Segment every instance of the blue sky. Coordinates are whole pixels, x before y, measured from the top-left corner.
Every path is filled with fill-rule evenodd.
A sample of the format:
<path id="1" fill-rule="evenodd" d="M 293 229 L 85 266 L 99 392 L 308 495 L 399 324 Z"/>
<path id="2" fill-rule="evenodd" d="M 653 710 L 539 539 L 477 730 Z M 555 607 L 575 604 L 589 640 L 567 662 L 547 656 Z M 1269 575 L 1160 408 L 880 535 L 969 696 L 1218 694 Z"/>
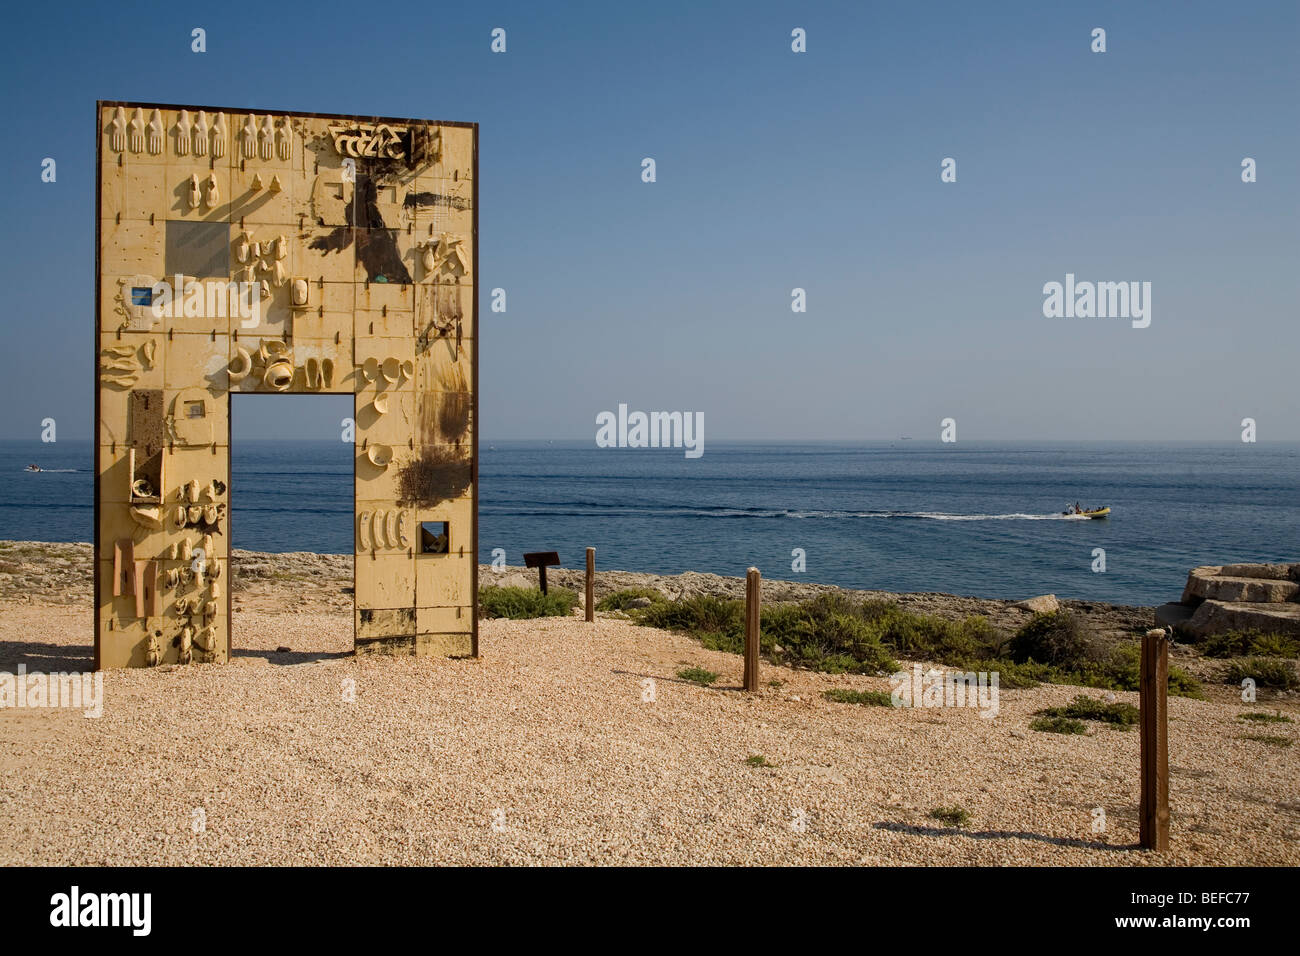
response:
<path id="1" fill-rule="evenodd" d="M 656 3 L 648 4 L 274 4 L 242 9 L 204 4 L 23 5 L 8 13 L 0 68 L 11 137 L 0 158 L 5 182 L 0 264 L 7 292 L 0 363 L 0 438 L 38 438 L 42 417 L 56 417 L 61 439 L 91 434 L 94 177 L 92 126 L 96 98 L 414 117 L 480 122 L 480 288 L 506 288 L 508 312 L 481 311 L 482 438 L 594 439 L 596 413 L 618 408 L 704 412 L 708 439 L 938 438 L 940 418 L 955 417 L 961 439 L 1236 440 L 1243 416 L 1258 420 L 1260 440 L 1300 440 L 1300 105 L 1300 5 L 1293 3 Z M 1152 325 L 1134 330 L 1125 319 L 1045 319 L 1042 286 L 1069 273 L 1083 280 L 1152 282 Z M 237 415 L 237 436 L 338 437 L 338 401 L 257 402 L 257 415 Z M 791 28 L 806 28 L 808 53 L 790 52 Z M 190 29 L 207 30 L 207 54 L 190 52 Z M 939 182 L 942 158 L 957 159 L 957 183 Z M 40 183 L 43 157 L 57 159 L 58 182 Z M 492 28 L 507 29 L 507 53 L 489 51 Z M 1089 51 L 1092 28 L 1107 29 L 1107 53 Z M 1240 161 L 1257 160 L 1259 182 L 1241 183 Z M 808 312 L 790 312 L 793 287 L 807 290 Z M 656 159 L 658 182 L 641 182 L 642 157 Z"/>

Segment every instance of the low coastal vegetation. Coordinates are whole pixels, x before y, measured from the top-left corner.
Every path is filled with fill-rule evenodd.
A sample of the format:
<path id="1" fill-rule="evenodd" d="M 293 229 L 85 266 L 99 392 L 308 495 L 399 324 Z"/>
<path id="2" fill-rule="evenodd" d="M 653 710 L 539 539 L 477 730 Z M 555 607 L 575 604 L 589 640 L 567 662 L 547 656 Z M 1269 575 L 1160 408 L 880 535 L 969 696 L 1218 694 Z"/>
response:
<path id="1" fill-rule="evenodd" d="M 1062 716 L 1041 716 L 1034 719 L 1030 724 L 1030 729 L 1035 731 L 1064 734 L 1073 734 L 1084 735 L 1087 730 L 1086 724 L 1080 720 Z"/>
<path id="2" fill-rule="evenodd" d="M 879 691 L 863 691 L 841 688 L 837 688 L 823 692 L 823 697 L 834 702 L 870 706 L 893 706 L 893 700 L 890 693 Z"/>
<path id="3" fill-rule="evenodd" d="M 1138 690 L 1139 648 L 1135 641 L 1115 643 L 1101 640 L 1067 610 L 1036 615 L 1013 634 L 994 627 L 982 616 L 971 616 L 959 621 L 907 611 L 887 600 L 857 600 L 831 592 L 802 602 L 765 605 L 762 609 L 760 652 L 772 662 L 826 672 L 889 675 L 901 669 L 896 657 L 935 661 L 961 670 L 997 672 L 1003 688 L 1024 688 L 1047 682 L 1117 690 Z M 744 606 L 742 601 L 699 595 L 672 602 L 659 600 L 628 612 L 638 621 L 649 626 L 688 632 L 710 649 L 742 654 L 744 641 Z M 1199 698 L 1200 684 L 1178 666 L 1170 666 L 1170 694 Z"/>
<path id="4" fill-rule="evenodd" d="M 1235 661 L 1226 668 L 1224 675 L 1225 682 L 1231 684 L 1240 684 L 1247 679 L 1253 680 L 1257 686 L 1282 690 L 1291 690 L 1300 687 L 1300 679 L 1294 662 L 1277 658 L 1251 657 Z"/>
<path id="5" fill-rule="evenodd" d="M 935 808 L 930 811 L 928 816 L 950 827 L 961 828 L 967 825 L 970 819 L 970 813 L 959 806 L 955 806 L 947 808 Z"/>
<path id="6" fill-rule="evenodd" d="M 652 588 L 641 587 L 618 590 L 608 595 L 595 604 L 595 609 L 602 611 L 625 611 L 631 608 L 639 606 L 646 601 L 653 603 L 667 603 L 666 598 L 658 591 Z"/>
<path id="7" fill-rule="evenodd" d="M 1286 635 L 1266 633 L 1252 630 L 1234 630 L 1208 637 L 1197 646 L 1205 657 L 1224 659 L 1250 656 L 1286 658 L 1300 657 L 1300 640 Z"/>
<path id="8" fill-rule="evenodd" d="M 1239 719 L 1259 723 L 1292 723 L 1293 719 L 1280 713 L 1252 712 L 1237 715 Z"/>
<path id="9" fill-rule="evenodd" d="M 494 618 L 526 619 L 553 616 L 566 616 L 571 614 L 578 600 L 575 592 L 561 588 L 551 588 L 546 595 L 538 589 L 515 587 L 486 586 L 479 589 L 479 612 L 481 617 Z"/>
<path id="10" fill-rule="evenodd" d="M 1035 615 L 1014 632 L 995 627 L 982 615 L 958 620 L 905 610 L 890 600 L 863 600 L 832 592 L 798 602 L 769 603 L 762 607 L 761 653 L 774 663 L 837 674 L 892 675 L 900 670 L 899 659 L 932 661 L 964 671 L 998 672 L 1001 688 L 1029 688 L 1045 682 L 1114 690 L 1138 690 L 1141 650 L 1136 640 L 1102 640 L 1078 617 L 1064 609 Z M 596 604 L 600 611 L 624 613 L 644 625 L 689 633 L 707 648 L 740 654 L 744 644 L 744 601 L 699 594 L 672 601 L 652 587 L 631 587 L 612 592 Z M 1229 661 L 1220 674 L 1223 682 L 1237 685 L 1249 678 L 1261 689 L 1300 690 L 1300 676 L 1293 658 L 1300 656 L 1300 640 L 1286 635 L 1236 629 L 1200 640 L 1196 646 L 1204 657 Z M 519 619 L 570 615 L 579 601 L 576 592 L 555 587 L 546 596 L 534 588 L 485 586 L 479 591 L 481 616 Z M 1169 666 L 1169 694 L 1201 699 L 1201 686 L 1183 667 Z M 855 704 L 880 703 L 869 699 L 827 698 Z M 1060 715 L 1061 721 L 1081 719 L 1078 715 Z"/>
<path id="11" fill-rule="evenodd" d="M 1245 629 L 1227 631 L 1194 640 L 1193 645 L 1207 658 L 1231 661 L 1220 673 L 1224 683 L 1238 685 L 1249 678 L 1257 687 L 1288 691 L 1300 688 L 1300 676 L 1294 659 L 1300 656 L 1300 639 L 1289 635 Z"/>
<path id="12" fill-rule="evenodd" d="M 1247 735 L 1242 735 L 1241 739 L 1267 744 L 1271 746 L 1286 747 L 1291 746 L 1293 742 L 1291 738 L 1280 735 L 1256 734 L 1249 734 Z"/>
<path id="13" fill-rule="evenodd" d="M 703 668 L 693 667 L 684 668 L 677 671 L 677 677 L 684 680 L 704 686 L 710 686 L 720 678 L 719 674 Z"/>
<path id="14" fill-rule="evenodd" d="M 1037 715 L 1047 717 L 1097 721 L 1111 724 L 1121 728 L 1131 728 L 1139 721 L 1140 713 L 1138 708 L 1130 704 L 1122 702 L 1108 702 L 1084 695 L 1077 695 L 1070 704 L 1062 707 L 1047 708 L 1037 711 Z"/>

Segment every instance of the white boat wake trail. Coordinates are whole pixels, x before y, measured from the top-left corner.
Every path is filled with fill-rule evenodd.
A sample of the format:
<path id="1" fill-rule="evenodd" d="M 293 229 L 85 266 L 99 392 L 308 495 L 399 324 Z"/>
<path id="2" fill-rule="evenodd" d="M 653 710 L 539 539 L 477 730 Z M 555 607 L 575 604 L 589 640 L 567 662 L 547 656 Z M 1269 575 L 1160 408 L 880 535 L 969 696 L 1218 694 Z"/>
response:
<path id="1" fill-rule="evenodd" d="M 844 512 L 822 511 L 788 511 L 785 516 L 795 518 L 906 518 L 948 521 L 1047 520 L 1061 520 L 1066 521 L 1089 520 L 1086 515 L 1010 513 L 1006 514 L 961 514 L 934 512 Z"/>
<path id="2" fill-rule="evenodd" d="M 569 507 L 558 506 L 494 508 L 490 505 L 484 506 L 484 512 L 506 515 L 558 516 L 665 515 L 675 517 L 695 517 L 725 519 L 899 519 L 953 521 L 1088 521 L 1087 515 L 1055 513 L 1039 514 L 1022 513 L 989 514 L 965 514 L 923 511 L 866 511 L 754 508 L 744 509 L 725 507 L 679 507 L 663 504 L 655 504 L 641 507 L 585 503 Z"/>

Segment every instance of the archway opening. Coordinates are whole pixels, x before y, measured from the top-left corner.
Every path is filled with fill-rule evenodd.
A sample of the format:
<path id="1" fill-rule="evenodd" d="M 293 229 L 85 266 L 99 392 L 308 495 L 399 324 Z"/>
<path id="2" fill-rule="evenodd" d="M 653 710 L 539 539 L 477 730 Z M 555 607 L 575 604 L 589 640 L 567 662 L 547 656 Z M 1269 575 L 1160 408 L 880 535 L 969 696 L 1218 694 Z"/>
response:
<path id="1" fill-rule="evenodd" d="M 354 449 L 351 424 L 354 403 L 351 395 L 276 395 L 231 393 L 231 438 L 230 541 L 232 550 L 231 657 L 265 657 L 274 663 L 289 664 L 352 652 L 354 601 L 353 513 L 354 509 Z"/>

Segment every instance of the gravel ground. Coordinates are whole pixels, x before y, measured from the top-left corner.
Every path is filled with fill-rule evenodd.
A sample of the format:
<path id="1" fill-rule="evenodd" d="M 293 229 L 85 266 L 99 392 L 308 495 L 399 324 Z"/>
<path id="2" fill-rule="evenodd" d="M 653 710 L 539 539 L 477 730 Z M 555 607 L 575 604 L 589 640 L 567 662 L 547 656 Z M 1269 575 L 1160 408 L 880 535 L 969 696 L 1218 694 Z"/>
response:
<path id="1" fill-rule="evenodd" d="M 1172 848 L 1166 856 L 1137 851 L 1138 735 L 1092 723 L 1082 738 L 1029 731 L 1034 709 L 1067 703 L 1080 689 L 1057 686 L 1002 692 L 1000 716 L 984 720 L 974 710 L 865 707 L 832 703 L 820 695 L 831 687 L 889 690 L 882 678 L 814 674 L 764 665 L 761 693 L 740 692 L 741 657 L 704 650 L 692 639 L 612 618 L 482 622 L 480 660 L 351 657 L 350 595 L 314 599 L 292 583 L 260 581 L 254 593 L 236 591 L 236 658 L 231 664 L 105 673 L 102 718 L 67 710 L 0 710 L 0 864 L 796 864 L 989 865 L 1300 864 L 1300 748 L 1242 739 L 1248 732 L 1297 737 L 1300 715 L 1291 699 L 1273 702 L 1298 722 L 1255 727 L 1236 719 L 1242 704 L 1170 698 Z M 90 665 L 91 615 L 86 606 L 19 603 L 0 593 L 0 670 L 80 670 Z M 933 808 L 954 806 L 970 812 L 965 829 L 948 829 L 927 816 Z M 680 681 L 675 672 L 692 664 L 723 675 L 711 689 Z M 1105 809 L 1105 833 L 1091 832 L 1095 807 Z M 762 755 L 772 767 L 750 767 L 746 758 Z"/>

